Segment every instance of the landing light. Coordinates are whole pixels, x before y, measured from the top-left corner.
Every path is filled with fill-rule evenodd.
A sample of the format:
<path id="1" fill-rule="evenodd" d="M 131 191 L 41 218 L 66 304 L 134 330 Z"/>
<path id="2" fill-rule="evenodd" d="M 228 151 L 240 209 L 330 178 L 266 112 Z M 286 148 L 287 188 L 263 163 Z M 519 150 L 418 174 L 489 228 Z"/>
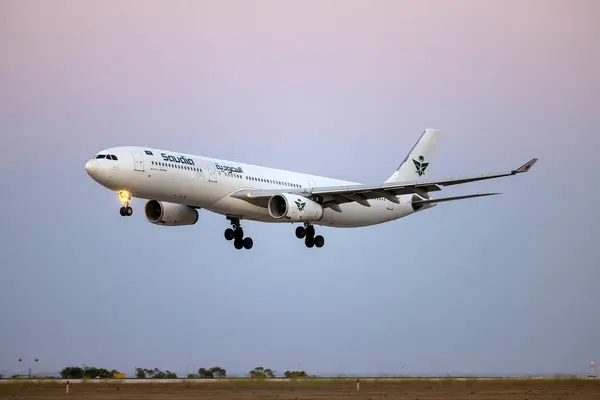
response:
<path id="1" fill-rule="evenodd" d="M 118 194 L 119 196 L 119 200 L 123 203 L 128 203 L 131 199 L 131 193 L 127 191 L 123 190 L 121 192 L 120 190 Z"/>

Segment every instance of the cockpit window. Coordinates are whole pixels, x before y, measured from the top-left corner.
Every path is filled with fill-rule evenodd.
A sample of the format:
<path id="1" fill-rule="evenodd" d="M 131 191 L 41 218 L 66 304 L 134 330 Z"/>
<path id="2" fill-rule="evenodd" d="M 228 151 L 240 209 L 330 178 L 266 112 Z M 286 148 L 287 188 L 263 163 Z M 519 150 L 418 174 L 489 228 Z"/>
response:
<path id="1" fill-rule="evenodd" d="M 152 156 L 153 154 L 151 151 L 147 150 L 145 150 L 145 154 L 148 155 Z"/>
<path id="2" fill-rule="evenodd" d="M 98 154 L 100 155 L 97 155 L 96 159 L 103 159 L 107 156 L 103 154 Z"/>
<path id="3" fill-rule="evenodd" d="M 110 155 L 112 160 L 116 160 L 115 161 L 119 159 L 114 155 Z"/>

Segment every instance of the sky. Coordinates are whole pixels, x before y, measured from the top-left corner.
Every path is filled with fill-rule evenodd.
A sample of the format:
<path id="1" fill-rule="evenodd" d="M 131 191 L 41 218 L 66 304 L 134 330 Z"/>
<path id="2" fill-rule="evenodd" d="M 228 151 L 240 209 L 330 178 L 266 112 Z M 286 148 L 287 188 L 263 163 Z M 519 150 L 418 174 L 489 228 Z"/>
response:
<path id="1" fill-rule="evenodd" d="M 589 361 L 600 360 L 600 321 L 598 317 L 597 202 L 600 198 L 597 152 L 600 144 L 600 55 L 598 51 L 600 3 L 593 0 L 469 1 L 232 1 L 66 1 L 0 0 L 0 124 L 2 221 L 0 299 L 0 374 L 16 373 L 20 357 L 25 371 L 39 358 L 39 371 L 56 372 L 65 366 L 87 364 L 132 373 L 135 367 L 168 369 L 181 374 L 200 367 L 220 366 L 240 375 L 259 365 L 281 372 L 300 366 L 310 374 L 462 375 L 587 373 Z M 327 241 L 322 249 L 308 249 L 294 235 L 294 226 L 244 221 L 242 227 L 254 240 L 253 250 L 238 251 L 222 237 L 229 221 L 204 209 L 196 226 L 158 228 L 143 218 L 144 199 L 133 200 L 134 216 L 121 218 L 117 195 L 91 180 L 83 165 L 101 149 L 124 145 L 146 146 L 376 184 L 388 178 L 426 127 L 442 130 L 437 159 L 428 168 L 429 179 L 511 170 L 534 156 L 540 160 L 528 174 L 447 188 L 437 196 L 493 191 L 503 195 L 448 203 L 391 223 L 355 229 L 317 228 Z"/>

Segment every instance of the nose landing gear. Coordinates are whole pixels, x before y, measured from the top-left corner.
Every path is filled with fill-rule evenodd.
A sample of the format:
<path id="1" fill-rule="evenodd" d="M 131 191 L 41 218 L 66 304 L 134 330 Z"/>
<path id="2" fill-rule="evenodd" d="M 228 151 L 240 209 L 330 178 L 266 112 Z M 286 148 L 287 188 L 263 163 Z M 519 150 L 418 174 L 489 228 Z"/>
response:
<path id="1" fill-rule="evenodd" d="M 225 230 L 224 235 L 226 240 L 234 242 L 234 247 L 239 250 L 243 248 L 247 249 L 251 249 L 253 246 L 253 242 L 252 238 L 248 237 L 244 237 L 244 233 L 241 227 L 239 218 L 232 218 L 228 217 L 231 223 L 232 227 Z"/>
<path id="2" fill-rule="evenodd" d="M 123 190 L 118 192 L 118 196 L 119 194 L 119 200 L 125 205 L 120 208 L 120 215 L 124 217 L 127 216 L 131 216 L 133 213 L 133 209 L 129 206 L 132 196 L 130 192 Z"/>
<path id="3" fill-rule="evenodd" d="M 324 247 L 324 240 L 323 236 L 319 235 L 315 236 L 315 229 L 313 225 L 309 223 L 305 223 L 304 226 L 300 226 L 296 228 L 296 237 L 299 239 L 305 239 L 305 243 L 306 247 L 311 248 L 315 246 L 318 248 Z"/>

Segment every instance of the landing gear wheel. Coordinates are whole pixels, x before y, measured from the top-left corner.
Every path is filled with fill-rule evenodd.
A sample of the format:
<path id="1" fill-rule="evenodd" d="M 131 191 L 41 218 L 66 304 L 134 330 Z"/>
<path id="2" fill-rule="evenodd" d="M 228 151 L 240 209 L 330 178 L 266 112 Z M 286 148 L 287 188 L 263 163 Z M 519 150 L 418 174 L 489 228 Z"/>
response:
<path id="1" fill-rule="evenodd" d="M 239 239 L 242 240 L 243 238 L 244 233 L 242 228 L 240 227 L 239 227 L 235 229 L 234 234 L 235 239 Z"/>
<path id="2" fill-rule="evenodd" d="M 305 239 L 305 243 L 306 247 L 311 248 L 315 245 L 315 241 L 313 237 L 307 236 Z"/>
<path id="3" fill-rule="evenodd" d="M 124 217 L 127 216 L 131 216 L 133 213 L 133 209 L 129 206 L 124 206 L 120 208 L 120 215 Z"/>
<path id="4" fill-rule="evenodd" d="M 296 237 L 299 239 L 303 239 L 306 235 L 306 229 L 302 226 L 298 226 L 296 229 L 295 234 L 296 232 Z"/>
<path id="5" fill-rule="evenodd" d="M 323 247 L 324 243 L 324 238 L 320 235 L 315 236 L 315 229 L 313 225 L 309 223 L 304 223 L 304 226 L 300 226 L 296 228 L 296 236 L 299 240 L 304 238 L 306 247 L 311 248 L 315 246 L 319 248 Z"/>
<path id="6" fill-rule="evenodd" d="M 323 247 L 324 243 L 324 239 L 323 236 L 319 235 L 316 235 L 314 239 L 314 243 L 317 248 L 319 248 Z"/>
<path id="7" fill-rule="evenodd" d="M 234 247 L 239 250 L 243 248 L 247 249 L 251 249 L 253 246 L 253 240 L 248 237 L 244 238 L 244 232 L 240 225 L 240 218 L 228 217 L 227 218 L 231 223 L 232 228 L 226 229 L 224 233 L 225 239 L 229 241 L 234 240 Z"/>

